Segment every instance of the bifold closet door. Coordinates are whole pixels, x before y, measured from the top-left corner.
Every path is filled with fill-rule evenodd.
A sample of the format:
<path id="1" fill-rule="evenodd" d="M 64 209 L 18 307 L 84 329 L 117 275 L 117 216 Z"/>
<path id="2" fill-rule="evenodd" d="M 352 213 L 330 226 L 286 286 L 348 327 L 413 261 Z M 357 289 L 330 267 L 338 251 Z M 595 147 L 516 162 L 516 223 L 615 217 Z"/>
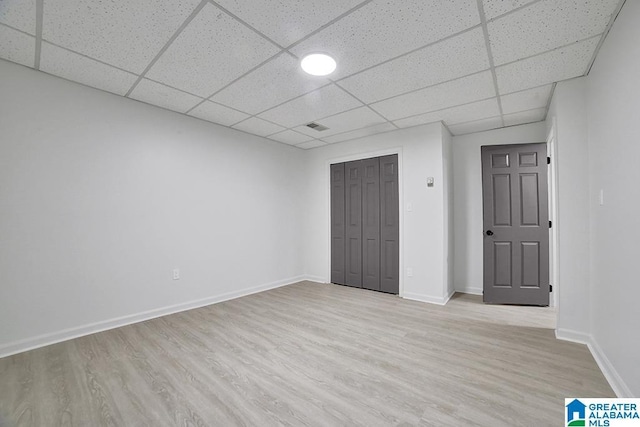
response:
<path id="1" fill-rule="evenodd" d="M 397 155 L 381 157 L 331 165 L 331 282 L 339 284 L 397 294 L 399 293 L 399 210 L 398 187 L 398 162 Z"/>
<path id="2" fill-rule="evenodd" d="M 345 232 L 346 236 L 346 257 L 345 262 L 346 270 L 345 285 L 357 287 L 362 287 L 362 161 L 345 162 L 345 200 L 346 208 L 345 210 L 346 222 Z"/>
<path id="3" fill-rule="evenodd" d="M 362 184 L 362 287 L 371 290 L 380 290 L 380 187 L 380 175 L 379 158 L 361 160 Z"/>
<path id="4" fill-rule="evenodd" d="M 331 178 L 331 282 L 338 284 L 345 284 L 346 267 L 345 242 L 345 163 L 331 165 Z"/>
<path id="5" fill-rule="evenodd" d="M 399 294 L 399 205 L 398 182 L 398 155 L 379 157 L 380 169 L 380 253 L 380 291 L 396 294 Z"/>

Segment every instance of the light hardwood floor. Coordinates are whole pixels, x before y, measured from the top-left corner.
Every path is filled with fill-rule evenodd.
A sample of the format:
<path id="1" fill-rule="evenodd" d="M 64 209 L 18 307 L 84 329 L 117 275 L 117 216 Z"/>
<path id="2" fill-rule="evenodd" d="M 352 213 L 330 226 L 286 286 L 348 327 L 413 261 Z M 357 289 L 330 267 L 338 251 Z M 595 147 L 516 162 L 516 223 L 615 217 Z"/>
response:
<path id="1" fill-rule="evenodd" d="M 360 425 L 365 426 L 403 425 L 440 426 L 550 426 L 563 424 L 564 397 L 606 397 L 614 394 L 585 346 L 556 340 L 553 329 L 555 315 L 552 309 L 482 305 L 480 297 L 458 294 L 444 307 L 405 300 L 394 296 L 346 287 L 304 282 L 194 310 L 139 323 L 0 359 L 0 426 L 176 426 Z"/>

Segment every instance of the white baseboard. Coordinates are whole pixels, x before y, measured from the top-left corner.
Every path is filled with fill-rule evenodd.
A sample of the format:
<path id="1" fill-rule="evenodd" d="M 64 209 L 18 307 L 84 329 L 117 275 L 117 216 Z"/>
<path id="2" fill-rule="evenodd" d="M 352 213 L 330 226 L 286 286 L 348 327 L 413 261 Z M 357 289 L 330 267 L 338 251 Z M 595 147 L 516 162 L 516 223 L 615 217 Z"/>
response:
<path id="1" fill-rule="evenodd" d="M 632 398 L 634 397 L 630 389 L 616 370 L 598 344 L 593 338 L 588 344 L 588 347 L 591 353 L 613 390 L 619 398 Z"/>
<path id="2" fill-rule="evenodd" d="M 556 329 L 555 334 L 556 338 L 561 340 L 568 341 L 581 344 L 588 345 L 591 340 L 590 335 L 585 333 L 571 330 L 567 329 Z"/>
<path id="3" fill-rule="evenodd" d="M 573 342 L 586 345 L 591 353 L 598 366 L 618 398 L 630 398 L 634 397 L 630 389 L 618 373 L 597 342 L 591 335 L 566 329 L 556 329 L 556 338 L 561 340 Z"/>
<path id="4" fill-rule="evenodd" d="M 450 294 L 443 297 L 436 297 L 422 294 L 410 293 L 405 292 L 402 296 L 402 298 L 417 301 L 440 305 L 445 305 L 453 295 L 456 292 L 452 290 Z"/>
<path id="5" fill-rule="evenodd" d="M 330 282 L 324 277 L 311 275 L 304 275 L 302 280 L 310 281 L 325 284 Z"/>
<path id="6" fill-rule="evenodd" d="M 0 346 L 0 358 L 87 335 L 136 323 L 167 315 L 189 310 L 217 303 L 292 284 L 305 280 L 312 280 L 303 275 L 223 294 L 202 299 L 151 310 L 98 322 L 15 341 Z"/>
<path id="7" fill-rule="evenodd" d="M 483 289 L 482 287 L 462 286 L 460 287 L 456 287 L 455 290 L 457 292 L 475 295 L 483 295 Z"/>
<path id="8" fill-rule="evenodd" d="M 447 305 L 446 304 L 453 296 L 456 292 L 456 290 L 454 289 L 452 290 L 451 290 L 449 294 L 445 297 L 443 305 Z"/>

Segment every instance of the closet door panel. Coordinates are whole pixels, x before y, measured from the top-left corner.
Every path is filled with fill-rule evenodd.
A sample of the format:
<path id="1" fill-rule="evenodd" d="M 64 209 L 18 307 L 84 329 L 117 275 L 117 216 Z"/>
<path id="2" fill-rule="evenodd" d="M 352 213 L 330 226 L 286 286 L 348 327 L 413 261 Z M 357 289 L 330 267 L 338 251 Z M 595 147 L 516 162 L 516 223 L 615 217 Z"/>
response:
<path id="1" fill-rule="evenodd" d="M 362 160 L 362 231 L 363 247 L 362 280 L 363 288 L 380 291 L 380 179 L 379 158 Z"/>
<path id="2" fill-rule="evenodd" d="M 380 157 L 380 237 L 381 242 L 380 271 L 380 291 L 396 294 L 399 294 L 399 207 L 398 184 L 398 159 L 396 154 L 388 156 Z"/>
<path id="3" fill-rule="evenodd" d="M 345 235 L 346 231 L 345 222 L 345 163 L 331 165 L 330 169 L 331 179 L 331 278 L 331 282 L 338 284 L 345 284 L 346 270 L 346 248 Z"/>
<path id="4" fill-rule="evenodd" d="M 346 219 L 346 258 L 345 263 L 346 267 L 345 284 L 351 286 L 358 287 L 362 287 L 362 184 L 363 166 L 362 161 L 355 161 L 345 163 L 345 201 L 346 207 L 345 211 Z"/>

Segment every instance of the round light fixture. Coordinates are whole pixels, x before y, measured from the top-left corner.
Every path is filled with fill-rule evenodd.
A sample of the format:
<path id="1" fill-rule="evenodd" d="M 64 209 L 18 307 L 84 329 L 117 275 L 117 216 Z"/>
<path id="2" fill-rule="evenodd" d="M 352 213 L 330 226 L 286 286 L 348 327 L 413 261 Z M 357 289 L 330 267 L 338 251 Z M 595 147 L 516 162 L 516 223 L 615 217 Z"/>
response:
<path id="1" fill-rule="evenodd" d="M 307 73 L 314 76 L 325 76 L 331 74 L 336 68 L 336 61 L 331 57 L 325 54 L 317 53 L 306 55 L 302 60 L 301 65 L 302 69 Z"/>

